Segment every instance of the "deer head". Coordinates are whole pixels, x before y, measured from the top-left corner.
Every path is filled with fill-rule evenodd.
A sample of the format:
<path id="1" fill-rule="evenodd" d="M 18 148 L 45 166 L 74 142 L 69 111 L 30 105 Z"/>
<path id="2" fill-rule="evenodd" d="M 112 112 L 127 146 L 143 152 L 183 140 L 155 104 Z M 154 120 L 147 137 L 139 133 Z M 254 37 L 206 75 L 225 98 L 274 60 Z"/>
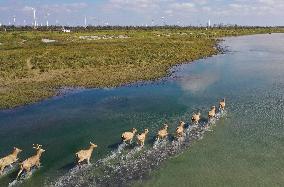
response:
<path id="1" fill-rule="evenodd" d="M 14 153 L 18 153 L 22 152 L 22 150 L 18 148 L 14 147 L 13 150 Z"/>
<path id="2" fill-rule="evenodd" d="M 136 127 L 135 129 L 134 127 L 132 130 L 133 133 L 136 133 L 137 131 Z"/>
<path id="3" fill-rule="evenodd" d="M 46 151 L 43 149 L 42 150 L 42 145 L 36 144 L 37 145 L 33 144 L 33 148 L 37 150 L 37 153 L 42 153 Z"/>
<path id="4" fill-rule="evenodd" d="M 97 145 L 91 142 L 90 141 L 90 146 L 93 148 L 99 147 Z"/>
<path id="5" fill-rule="evenodd" d="M 168 128 L 168 125 L 166 124 L 164 124 L 163 128 L 166 129 Z"/>
<path id="6" fill-rule="evenodd" d="M 180 126 L 184 126 L 185 124 L 185 122 L 184 121 L 180 121 Z"/>

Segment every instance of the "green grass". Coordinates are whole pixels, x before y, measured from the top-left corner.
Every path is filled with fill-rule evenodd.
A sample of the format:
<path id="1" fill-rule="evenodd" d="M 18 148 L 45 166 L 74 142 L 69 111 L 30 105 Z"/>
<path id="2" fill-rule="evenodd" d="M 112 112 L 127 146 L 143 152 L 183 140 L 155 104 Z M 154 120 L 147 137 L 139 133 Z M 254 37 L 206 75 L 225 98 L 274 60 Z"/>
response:
<path id="1" fill-rule="evenodd" d="M 103 87 L 116 86 L 141 80 L 152 80 L 167 75 L 168 69 L 174 65 L 210 56 L 218 53 L 216 48 L 217 38 L 221 37 L 274 32 L 281 32 L 282 30 L 275 28 L 247 28 L 197 29 L 174 29 L 160 28 L 147 30 L 141 29 L 120 29 L 114 30 L 80 31 L 69 33 L 63 33 L 55 31 L 20 31 L 0 32 L 0 109 L 9 108 L 38 101 L 53 96 L 59 88 L 66 87 Z M 94 40 L 86 40 L 78 38 L 81 36 L 103 36 L 116 36 L 123 35 L 130 38 L 122 38 Z M 57 40 L 53 43 L 42 43 L 42 38 Z"/>

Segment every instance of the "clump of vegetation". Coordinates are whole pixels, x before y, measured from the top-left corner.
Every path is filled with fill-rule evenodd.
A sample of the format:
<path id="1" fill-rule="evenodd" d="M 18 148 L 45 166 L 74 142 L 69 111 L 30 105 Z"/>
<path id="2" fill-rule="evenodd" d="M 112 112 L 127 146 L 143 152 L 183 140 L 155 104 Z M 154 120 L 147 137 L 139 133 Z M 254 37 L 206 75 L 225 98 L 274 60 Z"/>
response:
<path id="1" fill-rule="evenodd" d="M 75 32 L 65 33 L 56 30 L 28 30 L 6 29 L 6 31 L 0 31 L 0 109 L 13 107 L 24 104 L 35 102 L 45 98 L 53 96 L 60 87 L 111 87 L 142 80 L 152 80 L 166 75 L 169 68 L 179 63 L 188 62 L 218 53 L 216 46 L 218 38 L 226 36 L 234 36 L 250 34 L 277 32 L 282 32 L 282 28 L 251 28 L 247 27 L 243 28 L 234 27 L 222 28 L 177 28 L 173 27 L 165 28 L 132 28 L 102 29 L 74 29 Z M 108 40 L 101 39 L 99 40 L 81 40 L 85 37 L 96 36 L 100 38 L 112 38 Z M 53 42 L 41 42 L 47 38 Z M 123 37 L 112 37 L 114 36 L 125 36 Z"/>

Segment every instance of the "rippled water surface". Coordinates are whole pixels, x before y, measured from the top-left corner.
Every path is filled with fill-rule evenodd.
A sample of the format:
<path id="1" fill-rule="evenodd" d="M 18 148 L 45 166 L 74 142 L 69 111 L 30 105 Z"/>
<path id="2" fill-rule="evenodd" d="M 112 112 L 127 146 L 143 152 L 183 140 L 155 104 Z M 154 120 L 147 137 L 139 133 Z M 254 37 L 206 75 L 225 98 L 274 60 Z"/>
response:
<path id="1" fill-rule="evenodd" d="M 72 176 L 72 172 L 82 176 L 87 176 L 85 185 L 91 184 L 88 177 L 98 178 L 97 183 L 111 185 L 110 180 L 115 184 L 126 185 L 130 179 L 143 180 L 143 185 L 154 186 L 255 186 L 280 186 L 284 184 L 284 121 L 283 109 L 284 105 L 284 34 L 274 34 L 226 38 L 222 45 L 227 46 L 230 52 L 174 68 L 174 72 L 171 78 L 157 82 L 110 89 L 95 89 L 76 92 L 44 101 L 40 103 L 12 110 L 0 112 L 0 155 L 6 155 L 15 145 L 25 150 L 20 156 L 22 160 L 33 153 L 32 143 L 41 143 L 46 150 L 42 158 L 42 167 L 30 178 L 20 185 L 25 186 L 37 186 L 65 182 L 60 176 Z M 212 132 L 205 132 L 202 140 L 191 145 L 185 141 L 180 145 L 164 142 L 153 148 L 153 136 L 164 122 L 169 123 L 170 132 L 174 132 L 176 125 L 180 119 L 188 122 L 193 111 L 201 110 L 206 122 L 206 114 L 211 105 L 216 105 L 221 97 L 226 97 L 228 107 L 226 116 L 217 121 Z M 144 149 L 133 148 L 128 146 L 124 147 L 122 153 L 117 152 L 122 132 L 135 126 L 140 133 L 146 127 L 150 129 L 149 139 Z M 90 140 L 99 145 L 93 155 L 93 165 L 82 169 L 74 168 L 74 153 L 79 150 L 88 146 Z M 13 171 L 9 174 L 0 178 L 0 186 L 6 186 L 14 180 L 17 171 Z M 152 173 L 148 179 L 147 175 L 155 168 L 160 168 Z M 141 181 L 134 183 L 142 186 Z M 162 165 L 154 166 L 161 161 Z M 69 180 L 75 185 L 73 178 Z"/>

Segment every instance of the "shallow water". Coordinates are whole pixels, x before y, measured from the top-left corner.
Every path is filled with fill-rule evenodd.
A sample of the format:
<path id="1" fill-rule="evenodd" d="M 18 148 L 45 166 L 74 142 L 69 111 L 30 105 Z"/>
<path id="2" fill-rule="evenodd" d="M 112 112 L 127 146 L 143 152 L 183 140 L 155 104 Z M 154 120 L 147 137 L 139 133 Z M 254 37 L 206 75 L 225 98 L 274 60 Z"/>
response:
<path id="1" fill-rule="evenodd" d="M 147 151 L 152 150 L 153 136 L 163 123 L 168 122 L 172 133 L 180 119 L 188 122 L 193 111 L 201 110 L 204 117 L 211 105 L 216 105 L 218 100 L 225 96 L 228 102 L 227 116 L 216 123 L 213 132 L 206 132 L 204 138 L 189 148 L 183 146 L 182 154 L 167 161 L 160 170 L 154 172 L 154 177 L 146 182 L 150 186 L 192 185 L 197 186 L 238 186 L 242 185 L 249 186 L 279 186 L 284 183 L 283 159 L 284 151 L 283 103 L 284 99 L 284 34 L 272 34 L 240 37 L 234 38 L 228 38 L 221 44 L 228 47 L 229 53 L 200 60 L 192 64 L 187 64 L 174 68 L 174 74 L 168 79 L 152 83 L 141 84 L 111 89 L 94 89 L 76 92 L 44 101 L 37 104 L 21 107 L 17 109 L 0 112 L 0 155 L 6 155 L 15 145 L 25 150 L 20 156 L 22 160 L 33 153 L 32 143 L 41 143 L 46 150 L 42 158 L 42 168 L 35 172 L 33 176 L 20 185 L 25 186 L 38 186 L 52 182 L 56 178 L 64 174 L 74 167 L 74 152 L 87 147 L 90 140 L 99 145 L 93 155 L 93 163 L 110 155 L 111 151 L 115 151 L 120 142 L 120 136 L 123 131 L 136 127 L 140 133 L 146 127 L 150 129 L 149 140 L 146 146 L 142 151 L 136 149 L 125 148 L 123 155 L 131 157 L 135 161 L 139 162 L 139 155 L 146 154 L 142 159 L 147 157 Z M 6 186 L 15 179 L 16 171 L 0 179 L 0 186 Z M 109 166 L 115 166 L 119 160 L 109 162 Z M 153 153 L 158 157 L 165 153 L 160 151 Z M 139 179 L 139 174 L 132 178 Z M 95 173 L 93 169 L 89 170 Z"/>
<path id="2" fill-rule="evenodd" d="M 205 95 L 212 93 L 212 97 L 216 97 L 216 92 L 227 97 L 228 105 L 228 116 L 225 120 L 221 120 L 211 134 L 207 134 L 205 138 L 196 144 L 183 154 L 165 163 L 161 169 L 153 173 L 151 178 L 148 182 L 142 186 L 171 186 L 175 185 L 182 186 L 250 186 L 283 186 L 284 182 L 284 162 L 283 158 L 284 152 L 284 117 L 283 113 L 284 103 L 284 34 L 274 34 L 268 35 L 249 36 L 226 39 L 225 44 L 229 46 L 230 53 L 203 60 L 199 63 L 187 68 L 194 74 L 195 72 L 209 74 L 213 77 L 219 77 L 213 84 L 211 80 L 208 87 L 199 89 L 199 86 L 193 86 L 189 84 L 184 87 L 192 91 L 198 88 L 198 94 Z M 199 78 L 203 85 L 207 85 L 208 79 Z M 204 69 L 200 71 L 195 71 L 204 65 Z M 205 69 L 206 64 L 208 65 L 208 69 Z M 139 182 L 137 186 L 141 185 Z"/>

